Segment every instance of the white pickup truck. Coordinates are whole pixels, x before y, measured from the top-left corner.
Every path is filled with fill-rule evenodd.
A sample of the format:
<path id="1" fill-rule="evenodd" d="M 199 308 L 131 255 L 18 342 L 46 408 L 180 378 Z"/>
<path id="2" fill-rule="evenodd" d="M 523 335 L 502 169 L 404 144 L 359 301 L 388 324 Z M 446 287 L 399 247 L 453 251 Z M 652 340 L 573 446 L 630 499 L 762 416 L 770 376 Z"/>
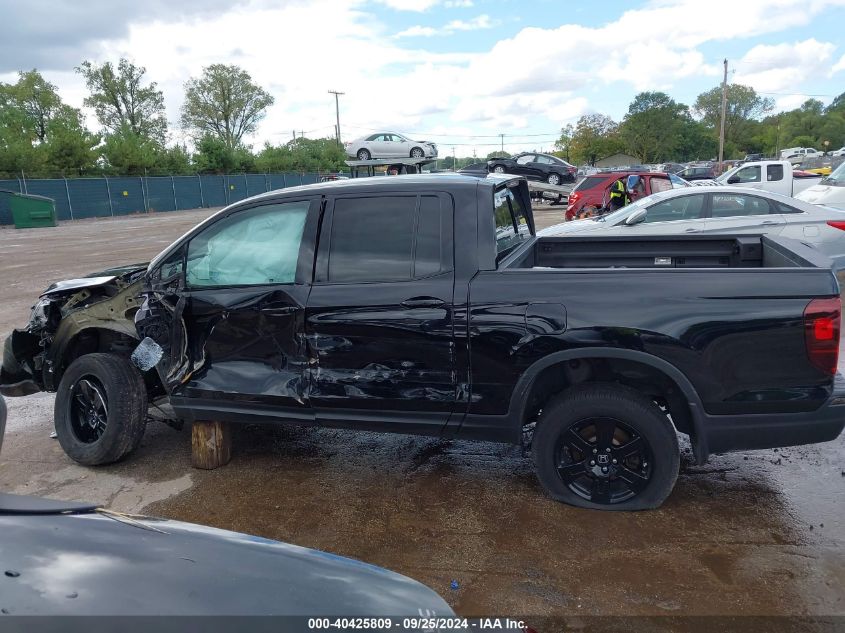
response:
<path id="1" fill-rule="evenodd" d="M 822 177 L 816 174 L 809 176 L 796 174 L 791 164 L 787 159 L 778 161 L 757 161 L 744 163 L 726 172 L 717 178 L 715 182 L 721 185 L 743 186 L 760 189 L 792 197 L 805 189 L 819 183 Z"/>

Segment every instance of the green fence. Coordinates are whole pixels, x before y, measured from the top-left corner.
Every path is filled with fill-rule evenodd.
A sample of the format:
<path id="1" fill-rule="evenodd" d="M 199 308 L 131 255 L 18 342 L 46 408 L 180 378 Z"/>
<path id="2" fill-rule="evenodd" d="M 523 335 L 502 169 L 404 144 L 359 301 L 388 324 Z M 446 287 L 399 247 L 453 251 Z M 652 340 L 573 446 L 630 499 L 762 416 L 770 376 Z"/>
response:
<path id="1" fill-rule="evenodd" d="M 115 216 L 147 212 L 161 212 L 209 207 L 221 207 L 263 192 L 318 182 L 320 174 L 315 173 L 274 173 L 268 174 L 201 175 L 189 176 L 85 178 L 65 179 L 0 179 L 0 189 L 48 197 L 55 200 L 58 219 L 63 220 Z M 8 200 L 0 197 L 0 225 L 12 224 L 13 220 Z"/>

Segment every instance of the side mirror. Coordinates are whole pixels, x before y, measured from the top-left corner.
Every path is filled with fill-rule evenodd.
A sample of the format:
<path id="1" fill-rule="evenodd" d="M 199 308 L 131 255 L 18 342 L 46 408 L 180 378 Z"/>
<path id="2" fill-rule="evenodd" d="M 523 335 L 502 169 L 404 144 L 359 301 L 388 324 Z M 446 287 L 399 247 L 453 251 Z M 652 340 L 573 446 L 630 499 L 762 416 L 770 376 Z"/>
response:
<path id="1" fill-rule="evenodd" d="M 647 209 L 641 208 L 635 211 L 629 215 L 626 219 L 624 224 L 628 226 L 635 225 L 644 221 L 647 215 Z"/>
<path id="2" fill-rule="evenodd" d="M 728 184 L 735 184 L 740 182 L 740 178 L 736 175 L 732 175 L 727 181 Z"/>

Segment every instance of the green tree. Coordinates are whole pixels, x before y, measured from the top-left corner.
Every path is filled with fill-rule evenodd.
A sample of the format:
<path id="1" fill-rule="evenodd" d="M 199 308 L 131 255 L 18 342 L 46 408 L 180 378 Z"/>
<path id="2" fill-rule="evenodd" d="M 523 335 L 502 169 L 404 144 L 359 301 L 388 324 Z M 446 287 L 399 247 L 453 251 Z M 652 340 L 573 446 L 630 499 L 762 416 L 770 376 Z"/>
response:
<path id="1" fill-rule="evenodd" d="M 185 101 L 182 108 L 181 120 L 183 128 L 192 131 L 197 138 L 211 135 L 220 139 L 232 150 L 242 143 L 244 136 L 255 132 L 266 111 L 274 102 L 273 97 L 254 82 L 249 74 L 238 66 L 219 64 L 214 64 L 203 69 L 202 75 L 198 78 L 190 78 L 185 85 Z"/>
<path id="2" fill-rule="evenodd" d="M 85 80 L 90 95 L 84 99 L 85 106 L 92 108 L 101 124 L 112 134 L 119 134 L 124 140 L 128 131 L 140 138 L 138 145 L 143 144 L 147 138 L 163 145 L 166 137 L 167 125 L 163 94 L 154 82 L 144 85 L 145 68 L 134 64 L 125 58 L 121 58 L 116 69 L 110 61 L 100 65 L 85 60 L 76 70 Z"/>
<path id="3" fill-rule="evenodd" d="M 100 136 L 92 133 L 85 127 L 82 115 L 79 110 L 68 106 L 62 105 L 47 125 L 47 135 L 48 141 L 45 146 L 47 164 L 52 171 L 56 171 L 63 175 L 79 175 L 95 170 L 99 155 Z"/>
<path id="4" fill-rule="evenodd" d="M 570 151 L 571 145 L 575 131 L 575 127 L 571 124 L 568 124 L 561 129 L 561 135 L 555 143 L 556 150 L 555 154 L 567 161 L 571 161 L 571 156 Z"/>
<path id="5" fill-rule="evenodd" d="M 210 135 L 206 135 L 200 139 L 197 145 L 197 150 L 193 157 L 195 166 L 198 171 L 204 173 L 226 173 L 250 171 L 256 169 L 256 160 L 249 148 L 242 146 L 231 148 L 220 138 Z"/>
<path id="6" fill-rule="evenodd" d="M 677 103 L 663 92 L 642 92 L 635 96 L 619 129 L 619 134 L 627 151 L 644 163 L 651 163 L 675 158 L 681 141 L 683 129 L 691 120 L 687 106 Z"/>
<path id="7" fill-rule="evenodd" d="M 727 101 L 725 131 L 726 144 L 731 143 L 738 149 L 747 145 L 753 132 L 753 122 L 761 118 L 773 109 L 774 103 L 773 99 L 760 97 L 753 88 L 739 84 L 729 84 L 727 88 Z M 697 115 L 707 128 L 713 131 L 718 139 L 721 119 L 722 91 L 721 87 L 716 87 L 697 96 L 692 111 Z"/>
<path id="8" fill-rule="evenodd" d="M 141 175 L 155 167 L 157 154 L 161 151 L 161 146 L 156 140 L 137 134 L 127 123 L 127 125 L 107 135 L 102 148 L 102 154 L 106 164 L 106 168 L 109 173 L 117 175 Z"/>
<path id="9" fill-rule="evenodd" d="M 487 153 L 486 160 L 490 160 L 496 158 L 509 158 L 512 156 L 507 152 L 499 150 Z"/>
<path id="10" fill-rule="evenodd" d="M 189 153 L 186 146 L 178 144 L 172 147 L 164 148 L 158 150 L 155 155 L 155 171 L 171 175 L 186 175 L 194 173 L 194 167 Z"/>
<path id="11" fill-rule="evenodd" d="M 256 158 L 256 168 L 261 171 L 297 171 L 302 172 L 325 171 L 343 171 L 346 167 L 345 162 L 346 158 L 344 150 L 338 146 L 336 140 L 332 138 L 317 139 L 299 138 L 295 141 L 291 141 L 286 144 L 277 146 L 266 145 Z"/>
<path id="12" fill-rule="evenodd" d="M 577 122 L 570 143 L 570 153 L 573 164 L 594 164 L 596 161 L 623 150 L 623 144 L 618 131 L 619 125 L 608 116 L 596 113 L 582 116 Z"/>

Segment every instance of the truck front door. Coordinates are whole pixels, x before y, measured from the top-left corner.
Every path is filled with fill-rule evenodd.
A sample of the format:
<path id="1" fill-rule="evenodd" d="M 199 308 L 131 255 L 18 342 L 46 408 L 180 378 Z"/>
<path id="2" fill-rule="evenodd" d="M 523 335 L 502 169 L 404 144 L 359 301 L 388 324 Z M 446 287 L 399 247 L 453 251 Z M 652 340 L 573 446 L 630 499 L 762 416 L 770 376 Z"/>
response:
<path id="1" fill-rule="evenodd" d="M 350 426 L 436 434 L 447 422 L 456 400 L 453 293 L 453 200 L 446 194 L 392 193 L 388 195 L 349 195 L 330 200 L 322 225 L 313 287 L 306 309 L 306 332 L 310 357 L 310 399 L 319 423 L 329 426 Z"/>
<path id="2" fill-rule="evenodd" d="M 303 335 L 305 309 L 313 263 L 313 250 L 320 204 L 318 199 L 305 198 L 281 201 L 257 201 L 253 206 L 238 209 L 200 229 L 150 274 L 152 291 L 136 322 L 140 334 L 164 343 L 166 355 L 157 368 L 168 388 L 174 408 L 189 418 L 225 420 L 227 416 L 249 415 L 314 420 L 306 399 L 307 352 Z"/>

